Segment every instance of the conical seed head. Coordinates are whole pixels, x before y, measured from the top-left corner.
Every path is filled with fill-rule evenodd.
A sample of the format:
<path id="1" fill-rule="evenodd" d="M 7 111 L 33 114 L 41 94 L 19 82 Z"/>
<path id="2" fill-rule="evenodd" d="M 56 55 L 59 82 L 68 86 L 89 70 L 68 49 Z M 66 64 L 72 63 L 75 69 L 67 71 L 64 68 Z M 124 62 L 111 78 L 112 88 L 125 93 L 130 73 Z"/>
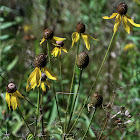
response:
<path id="1" fill-rule="evenodd" d="M 91 102 L 96 108 L 102 105 L 103 100 L 103 96 L 97 92 L 93 94 L 92 94 L 91 98 Z"/>
<path id="2" fill-rule="evenodd" d="M 9 94 L 10 93 L 16 92 L 17 89 L 15 84 L 13 83 L 9 83 L 7 86 L 6 90 Z"/>
<path id="3" fill-rule="evenodd" d="M 124 3 L 120 3 L 117 7 L 117 12 L 122 15 L 125 15 L 127 12 L 128 6 Z"/>
<path id="4" fill-rule="evenodd" d="M 53 37 L 53 31 L 50 29 L 45 29 L 43 33 L 43 37 L 46 39 L 52 39 Z"/>
<path id="5" fill-rule="evenodd" d="M 83 69 L 87 67 L 89 62 L 89 57 L 87 53 L 86 52 L 82 52 L 78 54 L 77 59 L 77 64 L 78 68 Z"/>
<path id="6" fill-rule="evenodd" d="M 39 54 L 35 59 L 35 66 L 40 68 L 41 67 L 45 67 L 47 62 L 47 59 L 45 55 L 43 54 Z"/>
<path id="7" fill-rule="evenodd" d="M 81 22 L 78 23 L 76 28 L 78 33 L 84 33 L 85 31 L 85 25 Z"/>

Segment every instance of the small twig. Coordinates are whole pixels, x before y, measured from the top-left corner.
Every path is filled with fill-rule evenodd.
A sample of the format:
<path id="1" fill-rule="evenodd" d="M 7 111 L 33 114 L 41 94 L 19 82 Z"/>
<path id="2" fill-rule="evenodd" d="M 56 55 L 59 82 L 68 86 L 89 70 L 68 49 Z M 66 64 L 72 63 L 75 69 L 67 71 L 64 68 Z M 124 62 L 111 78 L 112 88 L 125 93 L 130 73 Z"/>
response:
<path id="1" fill-rule="evenodd" d="M 41 118 L 42 130 L 42 136 L 43 140 L 45 140 L 44 134 L 44 130 L 43 119 L 43 113 L 41 108 L 40 107 Z"/>
<path id="2" fill-rule="evenodd" d="M 33 104 L 25 97 L 23 98 L 33 106 L 36 108 L 38 108 Z"/>
<path id="3" fill-rule="evenodd" d="M 117 128 L 118 130 L 118 127 L 117 127 L 107 135 L 100 140 L 103 140 L 113 133 Z"/>

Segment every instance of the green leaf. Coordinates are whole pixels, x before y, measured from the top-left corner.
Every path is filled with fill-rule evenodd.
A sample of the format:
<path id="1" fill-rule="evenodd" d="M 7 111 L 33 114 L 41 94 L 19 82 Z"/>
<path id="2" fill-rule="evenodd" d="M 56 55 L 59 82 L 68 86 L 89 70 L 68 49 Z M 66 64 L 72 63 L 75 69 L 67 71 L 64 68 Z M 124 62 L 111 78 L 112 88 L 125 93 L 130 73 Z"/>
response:
<path id="1" fill-rule="evenodd" d="M 0 27 L 1 30 L 4 29 L 8 28 L 16 24 L 16 22 L 6 22 L 2 23 L 2 25 Z"/>
<path id="2" fill-rule="evenodd" d="M 0 40 L 5 40 L 9 38 L 9 35 L 2 35 L 1 37 L 0 35 Z"/>
<path id="3" fill-rule="evenodd" d="M 4 20 L 4 18 L 0 17 L 0 22 L 3 22 Z"/>
<path id="4" fill-rule="evenodd" d="M 29 140 L 33 139 L 33 134 L 29 134 L 27 138 L 27 140 Z"/>
<path id="5" fill-rule="evenodd" d="M 10 50 L 12 46 L 13 45 L 9 45 L 5 47 L 4 46 L 3 53 L 7 53 L 9 50 L 10 52 Z"/>
<path id="6" fill-rule="evenodd" d="M 18 60 L 18 56 L 16 56 L 12 62 L 7 66 L 7 71 L 10 71 L 12 68 L 13 70 L 13 68 L 16 64 Z"/>

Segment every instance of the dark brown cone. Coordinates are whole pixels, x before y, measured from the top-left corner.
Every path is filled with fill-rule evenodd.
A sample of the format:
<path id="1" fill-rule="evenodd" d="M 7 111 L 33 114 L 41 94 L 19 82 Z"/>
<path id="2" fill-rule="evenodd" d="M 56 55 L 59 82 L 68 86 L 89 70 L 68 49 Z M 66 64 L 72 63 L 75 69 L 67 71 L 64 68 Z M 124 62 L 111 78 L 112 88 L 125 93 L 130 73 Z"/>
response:
<path id="1" fill-rule="evenodd" d="M 15 84 L 13 83 L 9 83 L 7 86 L 6 90 L 8 93 L 12 93 L 16 92 L 17 89 Z"/>
<path id="2" fill-rule="evenodd" d="M 41 81 L 46 81 L 47 77 L 45 74 L 46 73 L 41 73 Z"/>
<path id="3" fill-rule="evenodd" d="M 82 23 L 80 22 L 78 23 L 76 28 L 78 33 L 84 33 L 85 31 L 85 25 Z"/>
<path id="4" fill-rule="evenodd" d="M 124 3 L 120 3 L 117 7 L 117 12 L 122 15 L 124 15 L 128 12 L 127 11 L 128 6 Z"/>
<path id="5" fill-rule="evenodd" d="M 87 53 L 86 52 L 82 52 L 78 54 L 77 60 L 77 64 L 78 68 L 83 69 L 87 67 L 89 62 L 89 57 Z"/>
<path id="6" fill-rule="evenodd" d="M 103 96 L 97 92 L 95 92 L 95 93 L 91 95 L 91 102 L 95 107 L 96 108 L 101 106 L 103 101 Z"/>
<path id="7" fill-rule="evenodd" d="M 45 67 L 47 62 L 47 59 L 45 55 L 43 54 L 39 54 L 35 59 L 35 66 L 40 68 L 41 67 Z"/>
<path id="8" fill-rule="evenodd" d="M 63 47 L 64 46 L 64 42 L 62 41 L 56 41 L 57 44 L 61 46 L 59 47 Z"/>
<path id="9" fill-rule="evenodd" d="M 50 29 L 45 29 L 43 33 L 43 37 L 46 39 L 52 39 L 53 37 L 53 31 Z"/>

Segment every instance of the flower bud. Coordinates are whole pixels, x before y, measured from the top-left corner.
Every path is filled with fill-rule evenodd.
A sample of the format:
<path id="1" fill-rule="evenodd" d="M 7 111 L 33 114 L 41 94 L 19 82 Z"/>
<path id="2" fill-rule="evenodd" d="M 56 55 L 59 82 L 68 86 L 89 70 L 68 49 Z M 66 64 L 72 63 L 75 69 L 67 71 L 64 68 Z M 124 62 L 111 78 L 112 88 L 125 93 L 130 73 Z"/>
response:
<path id="1" fill-rule="evenodd" d="M 87 67 L 89 62 L 89 57 L 87 53 L 86 52 L 82 52 L 78 54 L 77 60 L 77 64 L 78 68 L 83 69 Z"/>
<path id="2" fill-rule="evenodd" d="M 103 96 L 97 92 L 93 93 L 95 94 L 92 94 L 91 98 L 91 102 L 95 107 L 96 108 L 102 105 L 103 100 Z"/>
<path id="3" fill-rule="evenodd" d="M 47 77 L 45 74 L 46 73 L 41 73 L 41 81 L 46 81 Z"/>
<path id="4" fill-rule="evenodd" d="M 43 37 L 46 39 L 52 39 L 53 37 L 53 31 L 50 29 L 45 29 L 43 33 Z"/>
<path id="5" fill-rule="evenodd" d="M 63 47 L 64 46 L 64 42 L 62 41 L 56 41 L 57 44 L 61 46 L 59 47 Z"/>
<path id="6" fill-rule="evenodd" d="M 117 12 L 122 15 L 124 15 L 128 12 L 127 11 L 128 6 L 124 3 L 120 3 L 117 7 Z"/>
<path id="7" fill-rule="evenodd" d="M 84 33 L 85 31 L 85 25 L 82 23 L 80 21 L 77 25 L 77 29 L 76 27 L 78 33 Z"/>
<path id="8" fill-rule="evenodd" d="M 41 67 L 45 67 L 47 62 L 47 59 L 45 55 L 43 54 L 39 54 L 35 59 L 35 66 L 40 68 Z"/>
<path id="9" fill-rule="evenodd" d="M 7 86 L 6 90 L 8 93 L 12 93 L 16 92 L 17 89 L 15 84 L 13 83 L 9 83 Z"/>

